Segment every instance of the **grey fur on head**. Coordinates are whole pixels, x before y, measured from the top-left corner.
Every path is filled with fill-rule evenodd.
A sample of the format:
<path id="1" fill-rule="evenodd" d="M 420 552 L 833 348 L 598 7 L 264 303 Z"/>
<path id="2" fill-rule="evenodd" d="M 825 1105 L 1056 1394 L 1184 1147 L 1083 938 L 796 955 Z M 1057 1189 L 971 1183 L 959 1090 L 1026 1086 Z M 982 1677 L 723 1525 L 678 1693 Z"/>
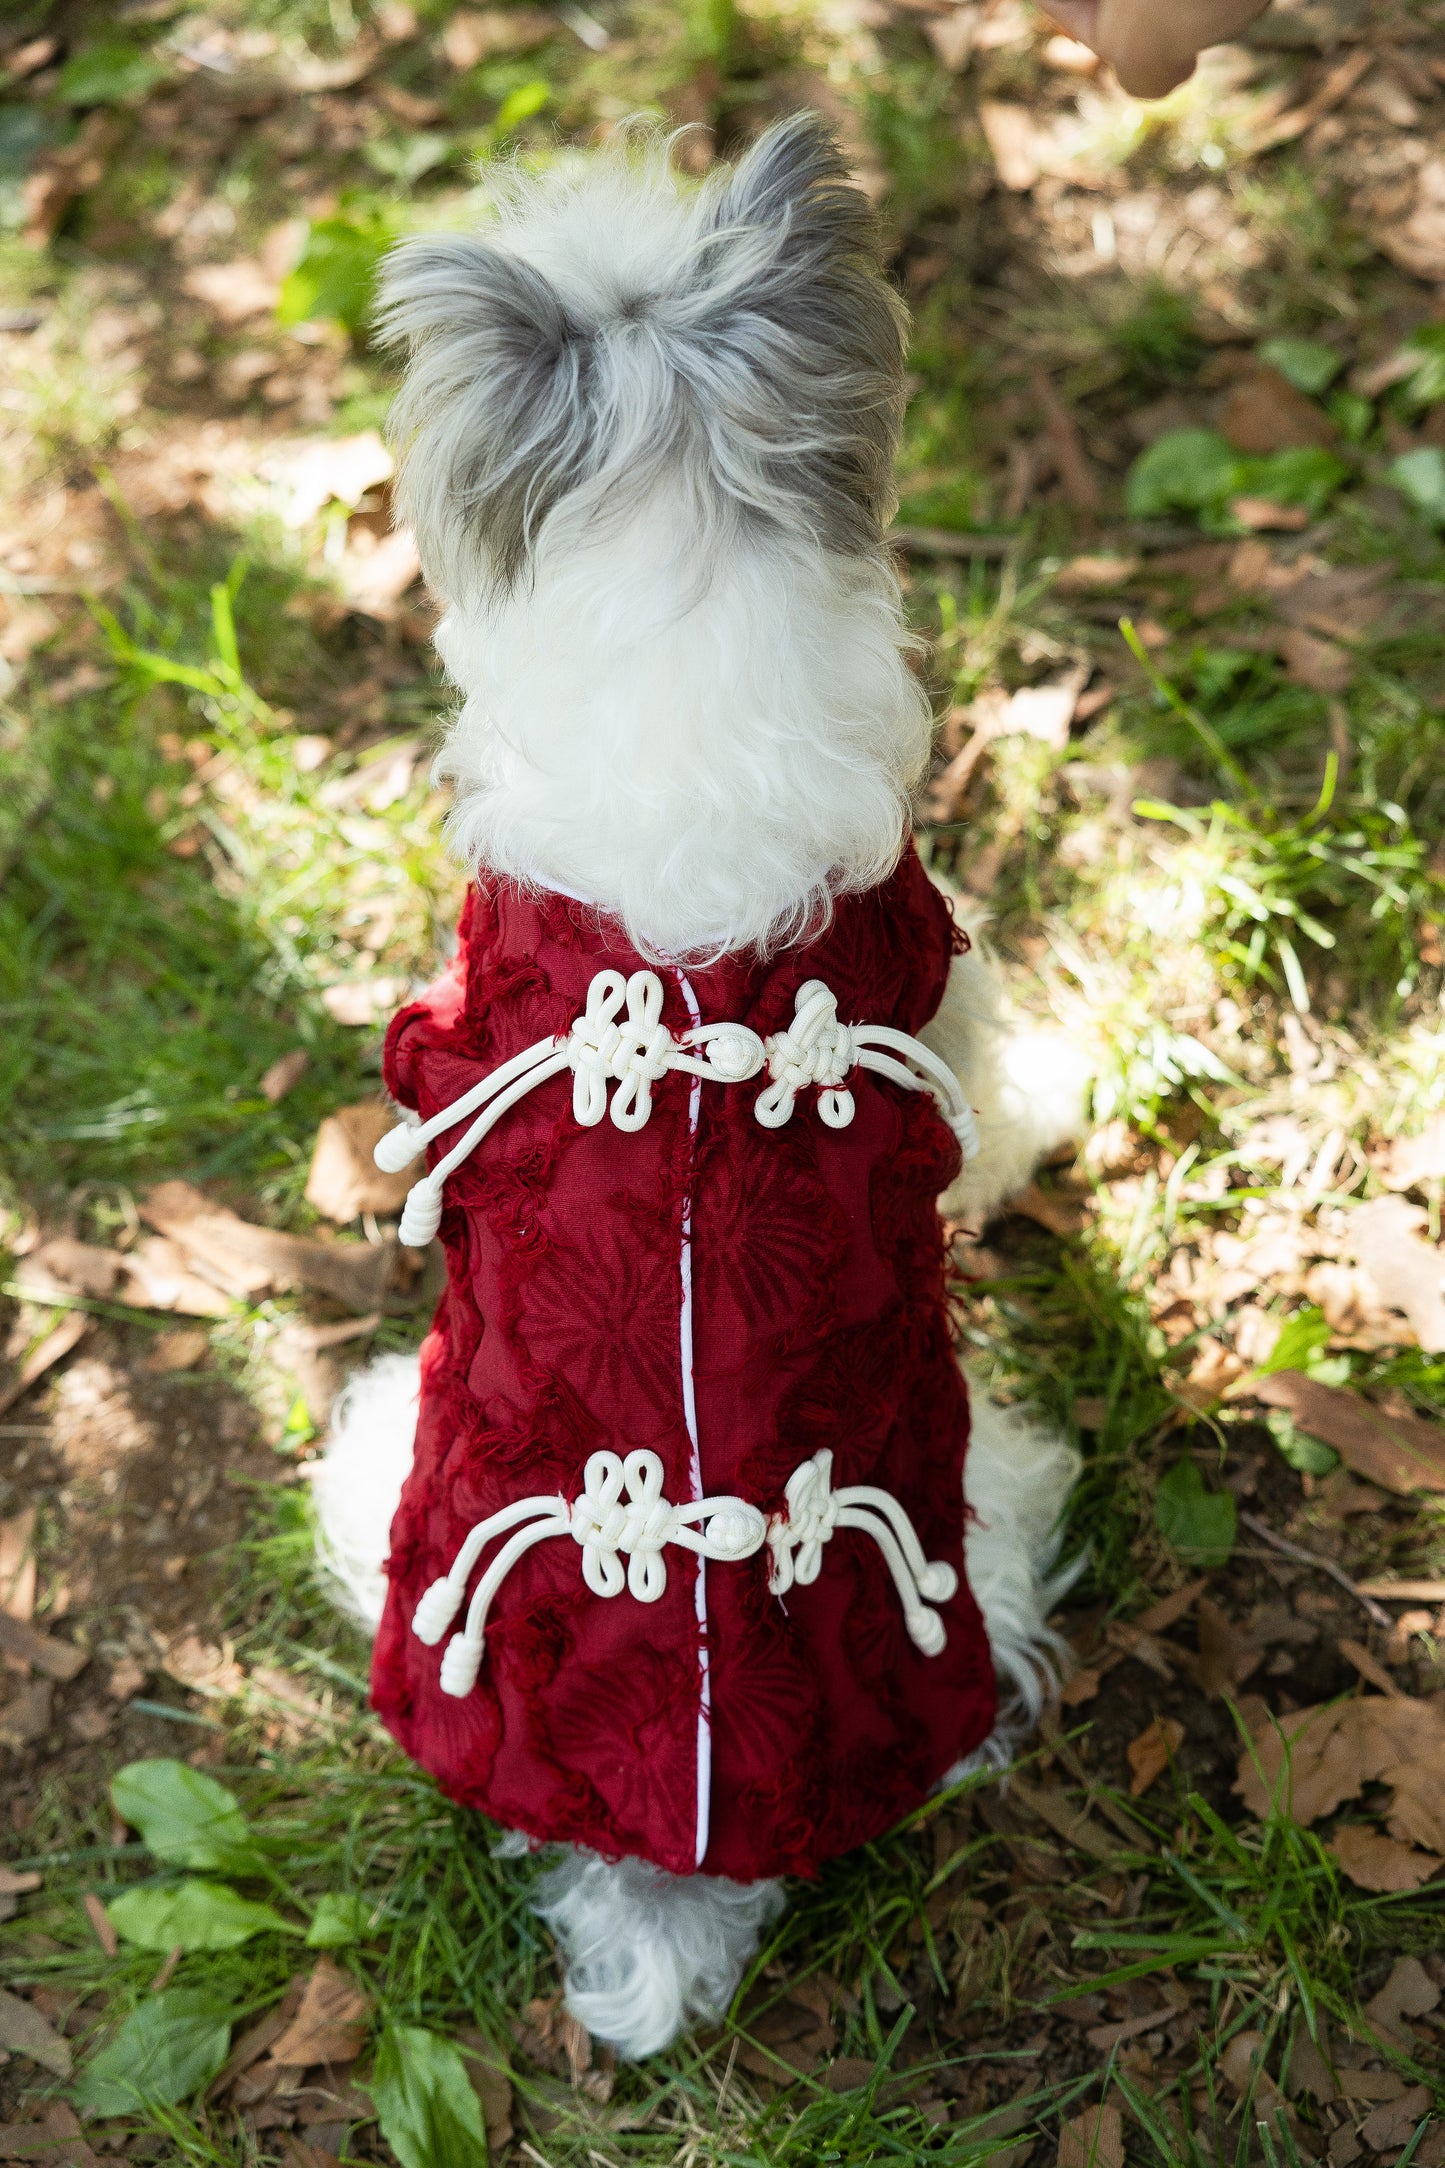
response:
<path id="1" fill-rule="evenodd" d="M 668 166 L 666 142 L 628 136 L 580 165 L 508 180 L 491 233 L 423 237 L 400 244 L 383 270 L 379 324 L 384 337 L 408 350 L 408 371 L 389 426 L 400 453 L 399 513 L 414 528 L 429 578 L 453 602 L 513 588 L 547 527 L 578 540 L 664 483 L 682 492 L 699 540 L 753 523 L 813 538 L 826 549 L 854 556 L 876 551 L 892 507 L 892 468 L 902 410 L 906 311 L 881 274 L 873 215 L 824 122 L 805 112 L 769 130 L 735 168 L 689 192 Z"/>

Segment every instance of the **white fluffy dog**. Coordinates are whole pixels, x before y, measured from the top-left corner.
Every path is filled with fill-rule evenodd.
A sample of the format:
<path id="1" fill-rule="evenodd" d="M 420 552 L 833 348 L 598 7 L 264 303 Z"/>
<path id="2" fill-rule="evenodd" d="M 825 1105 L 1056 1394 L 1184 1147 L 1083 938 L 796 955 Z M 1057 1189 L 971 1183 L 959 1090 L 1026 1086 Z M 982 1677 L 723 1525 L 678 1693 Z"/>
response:
<path id="1" fill-rule="evenodd" d="M 843 897 L 872 889 L 893 871 L 930 746 L 930 720 L 885 539 L 902 391 L 902 308 L 879 274 L 867 209 L 821 126 L 806 115 L 770 132 L 738 167 L 693 188 L 670 171 L 666 144 L 635 138 L 508 184 L 486 241 L 442 236 L 404 245 L 388 267 L 384 322 L 411 358 L 392 424 L 401 453 L 400 504 L 444 608 L 436 645 L 462 697 L 439 766 L 457 790 L 450 840 L 478 872 L 585 901 L 651 960 L 779 956 L 815 937 Z M 562 1845 L 536 1899 L 566 1955 L 568 2005 L 594 2033 L 633 2057 L 658 2050 L 689 2020 L 723 2011 L 781 1898 L 777 1877 L 742 1882 Z M 1077 1465 L 1066 1443 L 976 1394 L 967 1469 L 966 1575 L 984 1614 L 1004 1715 L 985 1753 L 1004 1760 L 1010 1739 L 1039 1712 L 1058 1653 L 1045 1621 L 1057 1594 L 1057 1523 Z M 978 944 L 954 960 L 941 1008 L 919 1037 L 961 1079 L 982 1146 L 946 1198 L 949 1211 L 980 1223 L 1081 1120 L 1084 1077 L 1066 1045 L 1014 1029 L 995 968 Z M 418 1364 L 392 1356 L 356 1378 L 340 1401 L 314 1487 L 323 1561 L 349 1610 L 374 1630 L 384 1609 L 390 1526 L 412 1461 Z"/>

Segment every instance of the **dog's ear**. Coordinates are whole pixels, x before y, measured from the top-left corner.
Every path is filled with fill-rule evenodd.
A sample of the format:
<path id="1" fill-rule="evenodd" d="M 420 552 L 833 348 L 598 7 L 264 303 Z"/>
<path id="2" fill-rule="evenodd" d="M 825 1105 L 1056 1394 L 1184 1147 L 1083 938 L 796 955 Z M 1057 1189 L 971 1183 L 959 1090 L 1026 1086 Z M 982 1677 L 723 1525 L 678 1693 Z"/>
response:
<path id="1" fill-rule="evenodd" d="M 391 253 L 381 276 L 378 327 L 383 340 L 408 351 L 408 372 L 387 426 L 399 453 L 398 511 L 413 528 L 428 575 L 452 601 L 489 586 L 511 587 L 527 562 L 535 533 L 551 508 L 595 468 L 598 441 L 591 423 L 591 357 L 588 335 L 569 313 L 555 287 L 534 267 L 480 237 L 434 236 L 406 241 Z"/>
<path id="2" fill-rule="evenodd" d="M 881 251 L 873 207 L 853 181 L 837 138 L 819 115 L 805 112 L 779 124 L 759 139 L 711 201 L 699 256 L 698 316 L 705 335 L 693 375 L 709 380 L 704 402 L 735 445 L 752 441 L 759 501 L 772 499 L 786 519 L 803 507 L 817 535 L 843 551 L 875 549 L 893 502 L 892 470 L 902 412 L 907 313 L 881 272 Z"/>
<path id="3" fill-rule="evenodd" d="M 818 113 L 805 110 L 772 127 L 751 146 L 713 202 L 714 228 L 775 228 L 783 238 L 783 257 L 805 269 L 811 260 L 836 259 L 860 252 L 877 264 L 878 246 L 876 224 L 868 200 L 852 182 L 843 152 L 833 131 Z"/>

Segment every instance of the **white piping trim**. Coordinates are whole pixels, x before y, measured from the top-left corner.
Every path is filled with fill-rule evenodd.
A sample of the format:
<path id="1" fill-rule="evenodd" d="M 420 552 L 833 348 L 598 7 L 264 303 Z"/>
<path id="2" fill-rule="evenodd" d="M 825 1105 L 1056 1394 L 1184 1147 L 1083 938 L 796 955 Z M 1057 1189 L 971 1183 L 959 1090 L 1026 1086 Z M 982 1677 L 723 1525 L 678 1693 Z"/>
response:
<path id="1" fill-rule="evenodd" d="M 696 1160 L 695 1144 L 700 1118 L 702 1078 L 693 1076 L 689 1100 L 689 1171 L 683 1207 L 680 1258 L 681 1299 L 680 1312 L 680 1359 L 683 1408 L 690 1444 L 690 1481 L 693 1500 L 704 1497 L 695 1384 L 693 1333 L 692 1194 Z M 710 1839 L 711 1743 L 711 1685 L 705 1555 L 698 1555 L 695 1583 L 695 1607 L 699 1630 L 699 1703 L 696 1766 L 696 1864 L 700 1869 Z M 701 1009 L 687 975 L 675 966 L 675 974 L 696 1032 L 701 1025 Z"/>

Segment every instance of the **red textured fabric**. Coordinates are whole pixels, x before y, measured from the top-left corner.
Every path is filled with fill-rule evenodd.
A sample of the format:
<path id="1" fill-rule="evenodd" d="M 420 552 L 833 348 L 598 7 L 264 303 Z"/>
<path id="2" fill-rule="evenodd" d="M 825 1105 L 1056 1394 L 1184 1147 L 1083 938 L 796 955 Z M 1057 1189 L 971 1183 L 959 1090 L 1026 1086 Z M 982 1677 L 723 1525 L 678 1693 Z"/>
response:
<path id="1" fill-rule="evenodd" d="M 984 1627 L 962 1575 L 967 1401 L 947 1333 L 937 1196 L 958 1170 L 958 1148 L 930 1097 L 856 1069 L 852 1126 L 825 1128 L 807 1091 L 784 1128 L 766 1131 L 752 1113 L 759 1083 L 724 1086 L 673 1072 L 653 1087 L 652 1118 L 637 1134 L 576 1123 L 565 1074 L 529 1093 L 448 1181 L 442 1227 L 449 1281 L 425 1348 L 415 1462 L 392 1529 L 389 1600 L 375 1651 L 372 1701 L 395 1737 L 453 1797 L 534 1836 L 738 1878 L 800 1874 L 888 1829 L 992 1728 L 995 1687 Z M 417 1598 L 452 1562 L 471 1526 L 522 1496 L 580 1492 L 589 1454 L 646 1447 L 662 1458 L 668 1500 L 736 1493 L 771 1514 L 798 1464 L 829 1447 L 835 1487 L 866 1482 L 891 1492 L 911 1518 L 927 1556 L 959 1571 L 959 1594 L 941 1607 L 947 1647 L 930 1658 L 912 1645 L 882 1552 L 864 1532 L 842 1529 L 825 1545 L 820 1578 L 780 1599 L 768 1591 L 769 1556 L 706 1565 L 670 1544 L 665 1595 L 653 1605 L 591 1594 L 570 1537 L 539 1542 L 508 1575 L 492 1605 L 479 1683 L 460 1701 L 439 1691 L 440 1653 L 410 1631 Z M 582 905 L 489 879 L 472 890 L 452 970 L 391 1025 L 385 1077 L 396 1100 L 428 1119 L 496 1066 L 548 1034 L 566 1034 L 597 970 L 648 968 L 615 925 Z M 887 1024 L 916 1035 L 940 1002 L 954 944 L 951 916 L 910 849 L 886 884 L 841 900 L 820 937 L 769 962 L 736 955 L 685 973 L 661 964 L 667 1027 L 734 1020 L 765 1036 L 788 1025 L 803 981 L 824 979 L 845 1023 Z M 689 1431 L 688 1315 L 701 1489 Z"/>

